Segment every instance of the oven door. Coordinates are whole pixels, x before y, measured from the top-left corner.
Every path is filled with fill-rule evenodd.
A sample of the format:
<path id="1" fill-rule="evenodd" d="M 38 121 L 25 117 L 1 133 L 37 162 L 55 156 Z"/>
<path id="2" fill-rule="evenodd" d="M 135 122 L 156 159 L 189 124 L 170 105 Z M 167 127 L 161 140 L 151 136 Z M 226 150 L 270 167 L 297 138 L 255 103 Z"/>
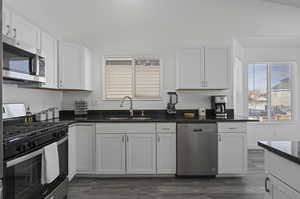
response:
<path id="1" fill-rule="evenodd" d="M 42 198 L 42 186 L 41 181 L 42 163 L 42 159 L 43 149 L 40 149 L 24 156 L 5 162 L 3 185 L 4 191 L 4 199 L 33 199 Z"/>
<path id="2" fill-rule="evenodd" d="M 65 137 L 63 138 L 57 142 L 58 146 L 59 165 L 59 169 L 60 169 L 59 175 L 52 183 L 44 185 L 44 196 L 46 196 L 48 195 L 56 189 L 61 183 L 65 181 L 68 175 L 68 137 Z M 66 192 L 65 194 L 67 194 Z"/>

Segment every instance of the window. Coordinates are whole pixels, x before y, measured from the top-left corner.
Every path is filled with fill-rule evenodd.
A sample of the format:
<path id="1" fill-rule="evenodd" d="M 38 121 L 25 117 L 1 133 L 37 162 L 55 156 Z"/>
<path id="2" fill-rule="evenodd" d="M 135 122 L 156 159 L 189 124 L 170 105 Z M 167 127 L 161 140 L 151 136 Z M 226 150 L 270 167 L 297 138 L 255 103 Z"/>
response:
<path id="1" fill-rule="evenodd" d="M 293 80 L 292 75 L 292 64 L 286 63 L 263 63 L 259 64 L 248 64 L 248 106 L 249 118 L 264 120 L 289 120 L 293 119 L 293 109 L 292 105 L 293 93 L 293 88 L 292 84 Z"/>
<path id="2" fill-rule="evenodd" d="M 121 99 L 126 96 L 130 96 L 134 99 L 159 99 L 160 97 L 161 82 L 160 75 L 160 59 L 150 59 L 142 58 L 144 59 L 124 58 L 106 58 L 105 61 L 105 99 L 112 100 L 116 100 Z"/>

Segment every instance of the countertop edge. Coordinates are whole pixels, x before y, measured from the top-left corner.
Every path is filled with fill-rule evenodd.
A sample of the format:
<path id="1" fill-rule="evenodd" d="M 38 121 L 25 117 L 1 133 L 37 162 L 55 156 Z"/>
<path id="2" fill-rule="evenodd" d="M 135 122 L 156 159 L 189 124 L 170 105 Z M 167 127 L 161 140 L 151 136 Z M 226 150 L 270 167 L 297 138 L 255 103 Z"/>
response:
<path id="1" fill-rule="evenodd" d="M 281 157 L 297 164 L 300 165 L 300 158 L 298 158 L 294 156 L 280 150 L 265 144 L 260 141 L 258 141 L 258 146 L 259 146 L 277 155 Z"/>

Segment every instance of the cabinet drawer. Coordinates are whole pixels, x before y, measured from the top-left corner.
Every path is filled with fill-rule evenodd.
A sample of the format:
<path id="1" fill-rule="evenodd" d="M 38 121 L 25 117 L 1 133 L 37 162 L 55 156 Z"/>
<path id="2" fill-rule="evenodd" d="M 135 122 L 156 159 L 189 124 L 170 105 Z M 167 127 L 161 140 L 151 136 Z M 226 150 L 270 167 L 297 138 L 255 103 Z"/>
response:
<path id="1" fill-rule="evenodd" d="M 155 123 L 99 123 L 97 124 L 96 125 L 96 132 L 97 134 L 112 133 L 155 133 Z"/>
<path id="2" fill-rule="evenodd" d="M 223 123 L 218 123 L 218 132 L 226 132 L 233 133 L 238 132 L 236 133 L 246 132 L 247 130 L 247 123 L 243 122 L 244 123 L 227 122 Z"/>
<path id="3" fill-rule="evenodd" d="M 157 132 L 160 133 L 176 133 L 176 123 L 158 123 L 156 124 L 157 128 Z"/>

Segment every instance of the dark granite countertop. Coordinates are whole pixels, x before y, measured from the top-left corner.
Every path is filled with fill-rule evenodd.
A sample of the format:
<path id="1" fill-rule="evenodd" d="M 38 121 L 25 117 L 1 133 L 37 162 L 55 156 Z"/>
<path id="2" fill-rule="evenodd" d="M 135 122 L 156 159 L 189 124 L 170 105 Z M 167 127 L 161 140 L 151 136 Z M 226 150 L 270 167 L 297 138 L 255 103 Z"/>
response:
<path id="1" fill-rule="evenodd" d="M 189 123 L 205 123 L 228 122 L 256 122 L 259 120 L 250 120 L 246 117 L 231 117 L 228 119 L 216 119 L 211 116 L 203 117 L 199 117 L 197 112 L 194 110 L 190 110 L 178 111 L 176 115 L 168 115 L 165 111 L 157 110 L 145 111 L 145 117 L 149 117 L 151 119 L 143 119 L 145 120 L 137 119 L 121 119 L 124 117 L 128 116 L 128 111 L 110 110 L 112 111 L 89 111 L 89 115 L 82 117 L 75 117 L 72 111 L 65 111 L 61 112 L 59 120 L 73 123 L 76 122 L 78 123 L 83 122 L 122 122 L 166 122 Z M 184 112 L 191 112 L 195 113 L 195 118 L 185 118 L 183 115 Z M 135 115 L 137 118 L 141 116 L 138 110 Z M 121 117 L 120 119 L 108 119 L 111 117 Z"/>
<path id="2" fill-rule="evenodd" d="M 271 152 L 284 158 L 300 165 L 300 141 L 259 141 L 258 144 L 261 147 Z"/>

